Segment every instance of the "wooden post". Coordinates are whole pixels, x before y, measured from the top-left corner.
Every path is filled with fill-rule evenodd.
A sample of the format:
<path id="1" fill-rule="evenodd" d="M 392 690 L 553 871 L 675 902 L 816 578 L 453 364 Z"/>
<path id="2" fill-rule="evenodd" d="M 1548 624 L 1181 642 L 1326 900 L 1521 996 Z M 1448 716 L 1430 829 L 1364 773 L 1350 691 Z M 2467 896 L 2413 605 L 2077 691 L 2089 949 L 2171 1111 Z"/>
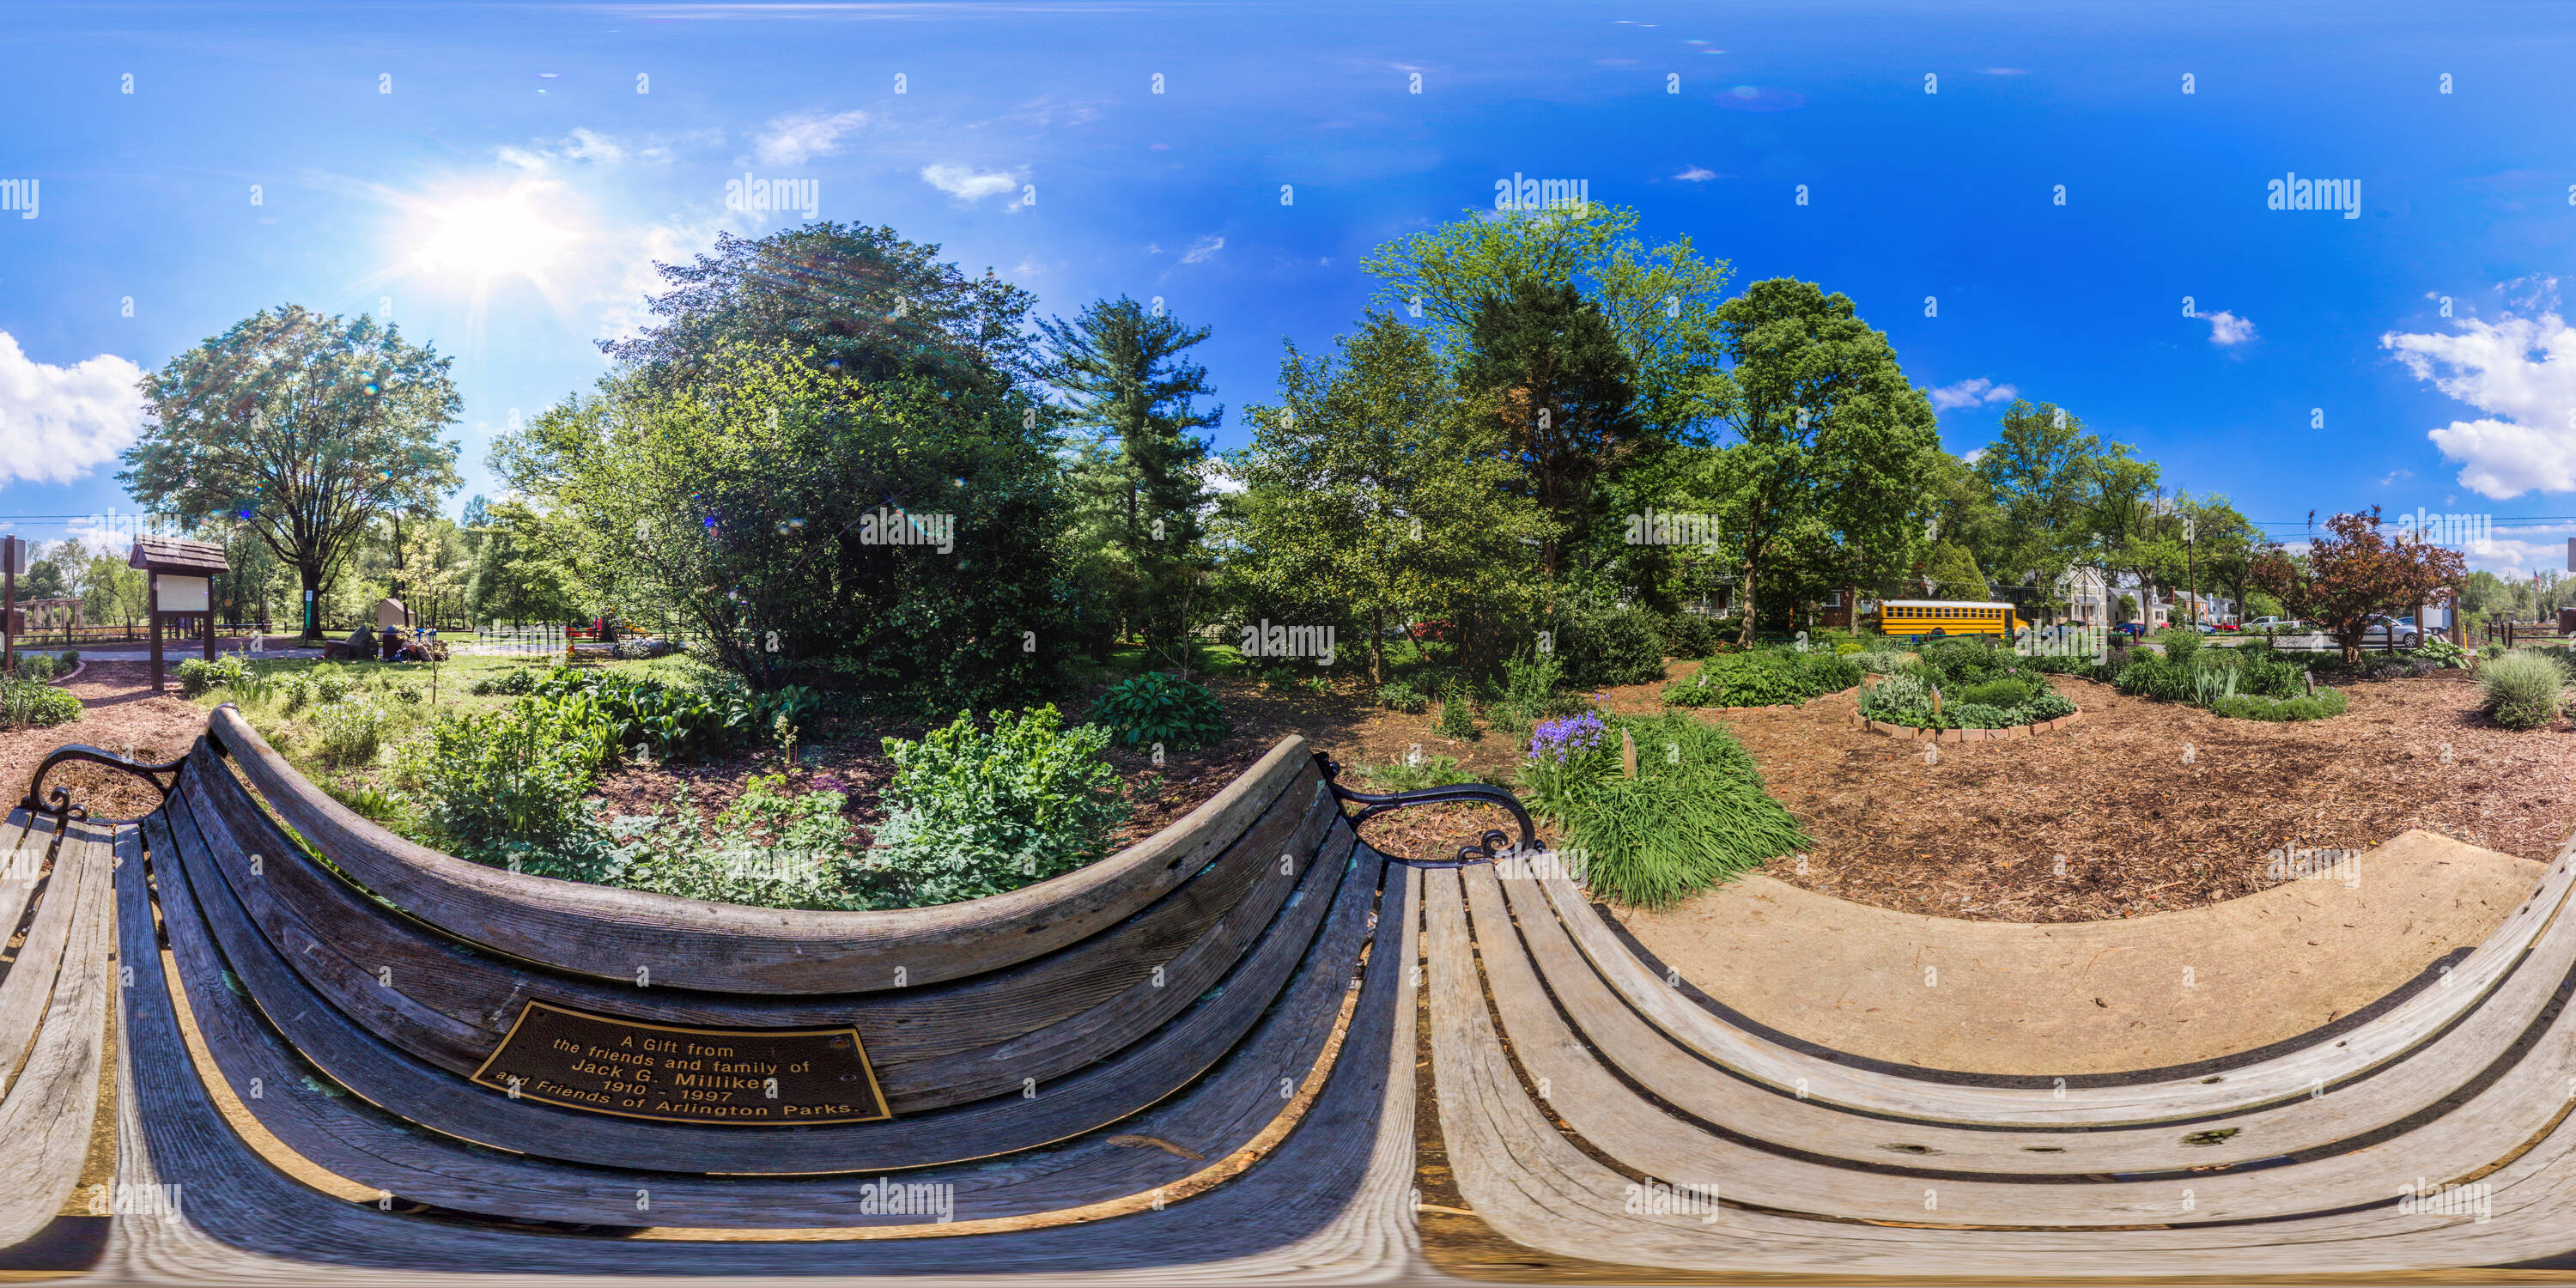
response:
<path id="1" fill-rule="evenodd" d="M 203 616 L 203 658 L 210 663 L 214 661 L 216 653 L 216 643 L 215 638 L 216 626 L 212 599 L 209 595 L 207 610 Z"/>
<path id="2" fill-rule="evenodd" d="M 15 571 L 20 537 L 0 537 L 0 674 L 14 675 L 14 655 L 18 632 L 13 629 L 13 612 L 15 601 Z"/>
<path id="3" fill-rule="evenodd" d="M 163 690 L 164 678 L 163 631 L 159 608 L 158 573 L 147 571 L 147 614 L 150 624 L 150 650 L 152 691 L 156 696 Z"/>

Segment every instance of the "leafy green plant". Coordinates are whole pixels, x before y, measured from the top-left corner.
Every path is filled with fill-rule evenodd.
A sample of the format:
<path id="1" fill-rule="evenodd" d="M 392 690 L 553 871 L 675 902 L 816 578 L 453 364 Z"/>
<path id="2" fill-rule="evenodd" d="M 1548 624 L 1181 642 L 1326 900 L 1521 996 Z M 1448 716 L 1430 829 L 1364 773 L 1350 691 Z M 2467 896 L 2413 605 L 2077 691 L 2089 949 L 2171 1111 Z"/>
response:
<path id="1" fill-rule="evenodd" d="M 2482 709 L 2499 724 L 2516 729 L 2542 728 L 2554 722 L 2560 713 L 2566 675 L 2556 663 L 2534 651 L 2516 650 L 2482 664 L 2477 674 L 2483 697 Z"/>
<path id="2" fill-rule="evenodd" d="M 839 791 L 789 792 L 785 775 L 756 775 L 718 817 L 709 836 L 701 838 L 685 784 L 675 791 L 670 815 L 618 815 L 602 825 L 612 844 L 610 865 L 601 883 L 681 897 L 754 906 L 830 910 L 863 910 L 885 905 L 867 887 L 864 846 L 842 813 L 848 798 Z"/>
<path id="3" fill-rule="evenodd" d="M 1591 890 L 1601 898 L 1642 907 L 1667 907 L 1779 855 L 1810 844 L 1792 816 L 1766 795 L 1751 757 L 1724 730 L 1680 712 L 1672 713 L 1540 731 L 1521 775 L 1535 811 L 1563 830 L 1566 847 L 1580 854 Z M 1637 778 L 1622 776 L 1618 733 L 1631 734 L 1640 752 Z"/>
<path id="4" fill-rule="evenodd" d="M 1692 612 L 1674 612 L 1661 621 L 1663 654 L 1668 657 L 1684 658 L 1708 656 L 1717 650 L 1719 635 L 1714 619 Z"/>
<path id="5" fill-rule="evenodd" d="M 1020 714 L 994 711 L 987 732 L 966 713 L 917 742 L 888 737 L 883 744 L 896 769 L 882 800 L 888 813 L 865 860 L 869 871 L 902 906 L 931 906 L 993 895 L 1070 871 L 1106 855 L 1116 829 L 1129 813 L 1115 770 L 1100 758 L 1111 736 L 1102 725 L 1064 727 L 1052 705 Z"/>
<path id="6" fill-rule="evenodd" d="M 1554 653 L 1562 661 L 1565 682 L 1588 689 L 1649 683 L 1662 679 L 1665 672 L 1664 634 L 1654 615 L 1638 608 L 1578 611 L 1557 629 Z"/>
<path id="7" fill-rule="evenodd" d="M 80 665 L 80 653 L 76 650 L 64 650 L 59 656 L 60 669 L 57 674 L 67 673 Z"/>
<path id="8" fill-rule="evenodd" d="M 239 655 L 225 655 L 212 661 L 202 658 L 190 658 L 179 663 L 175 670 L 182 697 L 192 699 L 204 695 L 214 688 L 236 685 L 250 674 L 249 666 Z"/>
<path id="9" fill-rule="evenodd" d="M 51 726 L 78 719 L 82 716 L 82 704 L 70 692 L 43 682 L 13 678 L 0 681 L 0 728 L 21 728 Z"/>
<path id="10" fill-rule="evenodd" d="M 1957 700 L 1963 704 L 1978 704 L 2007 709 L 2025 705 L 2044 688 L 2044 683 L 2035 677 L 2004 676 L 1991 680 L 1964 686 L 1958 691 Z"/>
<path id="11" fill-rule="evenodd" d="M 1374 768 L 1363 767 L 1357 772 L 1368 784 L 1370 791 L 1381 794 L 1400 793 L 1459 783 L 1482 781 L 1479 776 L 1462 768 L 1458 758 L 1434 755 L 1423 757 L 1417 766 L 1398 762 Z"/>
<path id="12" fill-rule="evenodd" d="M 2219 699 L 2208 706 L 2214 714 L 2224 717 L 2274 722 L 2321 719 L 2342 715 L 2348 707 L 2347 695 L 2329 688 L 2318 688 L 2313 695 L 2286 697 L 2245 694 Z"/>
<path id="13" fill-rule="evenodd" d="M 2203 647 L 2205 639 L 2197 630 L 2182 628 L 2170 628 L 2157 633 L 2156 639 L 2164 648 L 2164 654 L 2167 659 L 2178 663 L 2190 661 Z"/>
<path id="14" fill-rule="evenodd" d="M 1479 738 L 1479 730 L 1474 722 L 1471 700 L 1461 689 L 1452 689 L 1442 700 L 1433 731 L 1440 737 L 1471 741 Z"/>
<path id="15" fill-rule="evenodd" d="M 338 703 L 347 697 L 356 684 L 355 678 L 337 663 L 325 662 L 316 665 L 305 673 L 314 687 L 315 698 L 322 703 Z"/>
<path id="16" fill-rule="evenodd" d="M 328 704 L 316 710 L 308 721 L 314 738 L 315 754 L 326 764 L 342 767 L 372 763 L 378 755 L 389 720 L 389 714 L 384 707 L 369 699 L 359 698 Z"/>
<path id="17" fill-rule="evenodd" d="M 447 849 L 463 858 L 566 879 L 597 880 L 611 859 L 604 849 L 607 838 L 579 806 L 607 752 L 610 725 L 586 694 L 556 698 L 523 697 L 505 711 L 442 718 L 405 746 L 396 771 L 406 780 L 418 783 L 422 823 Z"/>
<path id="18" fill-rule="evenodd" d="M 16 679 L 41 683 L 49 682 L 56 676 L 55 662 L 52 657 L 40 654 L 21 655 L 16 662 Z"/>
<path id="19" fill-rule="evenodd" d="M 2465 669 L 2469 664 L 2471 652 L 2441 635 L 2425 635 L 2417 648 L 2405 651 L 2406 656 L 2433 662 L 2442 667 L 2453 669 Z"/>
<path id="20" fill-rule="evenodd" d="M 1410 683 L 1403 681 L 1395 681 L 1381 686 L 1377 691 L 1376 698 L 1379 704 L 1386 709 L 1409 714 L 1419 713 L 1427 709 L 1429 698 Z"/>
<path id="21" fill-rule="evenodd" d="M 1216 698 L 1206 687 L 1164 672 L 1148 672 L 1122 680 L 1107 691 L 1092 710 L 1089 722 L 1106 730 L 1109 738 L 1120 746 L 1135 748 L 1159 744 L 1175 748 L 1218 742 L 1232 731 Z"/>
<path id="22" fill-rule="evenodd" d="M 1715 656 L 1706 659 L 1695 675 L 1665 685 L 1661 698 L 1667 705 L 1695 707 L 1776 705 L 1800 702 L 1858 684 L 1865 671 L 1855 657 L 1821 650 L 1761 649 Z"/>

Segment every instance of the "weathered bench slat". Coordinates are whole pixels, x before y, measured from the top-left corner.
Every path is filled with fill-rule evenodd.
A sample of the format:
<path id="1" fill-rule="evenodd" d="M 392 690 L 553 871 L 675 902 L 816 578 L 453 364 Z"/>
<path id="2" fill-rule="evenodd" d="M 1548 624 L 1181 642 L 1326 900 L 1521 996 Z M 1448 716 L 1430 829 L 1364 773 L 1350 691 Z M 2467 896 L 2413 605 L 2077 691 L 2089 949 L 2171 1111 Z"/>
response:
<path id="1" fill-rule="evenodd" d="M 2061 1132 L 1887 1121 L 1716 1072 L 1635 1013 L 1606 985 L 1573 945 L 1549 900 L 1532 881 L 1501 881 L 1525 946 L 1566 1016 L 1595 1051 L 1651 1094 L 1707 1122 L 1788 1148 L 1874 1164 L 1905 1162 L 1941 1172 L 2076 1175 L 2205 1169 L 2325 1150 L 2432 1111 L 2543 1025 L 2544 1010 L 2576 969 L 2576 927 L 2556 926 L 2489 1002 L 2411 1057 L 2324 1095 L 2218 1119 Z"/>
<path id="2" fill-rule="evenodd" d="M 36 1039 L 57 974 L 63 965 L 65 948 L 74 936 L 82 869 L 74 847 L 85 850 L 93 843 L 87 830 L 66 834 L 53 872 L 42 882 L 13 883 L 20 895 L 38 898 L 24 943 L 20 944 L 5 976 L 0 976 L 0 1086 L 4 1086 Z M 0 944 L 4 944 L 27 914 L 23 898 L 18 911 L 0 929 Z"/>
<path id="3" fill-rule="evenodd" d="M 23 810 L 10 810 L 0 822 L 0 944 L 19 926 L 41 883 L 37 865 L 42 863 L 48 838 L 46 833 L 32 830 L 33 816 Z"/>
<path id="4" fill-rule="evenodd" d="M 1068 946 L 1117 923 L 1175 887 L 1231 842 L 1311 763 L 1304 739 L 1289 735 L 1240 779 L 1157 835 L 1081 869 L 1003 895 L 933 908 L 877 912 L 821 912 L 749 908 L 512 873 L 448 856 L 406 840 L 353 813 L 293 771 L 229 705 L 211 717 L 208 731 L 280 817 L 359 883 L 410 914 L 470 943 L 567 972 L 624 982 L 639 962 L 656 963 L 655 979 L 668 987 L 749 993 L 848 993 L 893 989 L 899 967 L 914 986 L 990 972 Z"/>
<path id="5" fill-rule="evenodd" d="M 225 780 L 195 773 L 192 763 L 171 808 L 186 810 L 203 848 L 182 842 L 189 863 L 212 862 L 200 880 L 227 881 L 274 947 L 315 988 L 379 1036 L 433 1064 L 465 1075 L 477 1070 L 529 998 L 657 1022 L 786 1027 L 815 1022 L 858 1024 L 891 1107 L 907 1114 L 1017 1090 L 1023 1078 L 1050 1079 L 1102 1057 L 1166 1020 L 1229 967 L 1295 882 L 1279 870 L 1282 853 L 1311 854 L 1336 812 L 1321 792 L 1289 794 L 1200 878 L 1212 882 L 1208 895 L 1230 901 L 1193 943 L 1161 962 L 1134 959 L 1131 939 L 1094 954 L 1078 948 L 1014 969 L 1033 975 L 1045 964 L 1061 962 L 1061 992 L 1075 999 L 1098 995 L 1103 976 L 1125 989 L 1030 1030 L 998 1027 L 1013 1016 L 986 1017 L 987 1042 L 923 1059 L 906 1039 L 924 1031 L 922 1024 L 888 1034 L 881 1019 L 905 1014 L 914 999 L 906 993 L 859 995 L 846 1010 L 825 1010 L 800 999 L 787 1014 L 769 1013 L 764 999 L 703 999 L 681 994 L 666 1008 L 667 990 L 610 988 L 576 980 L 572 987 L 441 945 L 317 872 L 299 856 L 263 860 L 256 875 L 233 830 L 256 822 L 208 805 L 225 794 Z M 1009 983 L 1023 998 L 1047 981 L 1023 976 Z M 1196 889 L 1195 880 L 1165 902 Z"/>
<path id="6" fill-rule="evenodd" d="M 2067 1127 L 2150 1123 L 2236 1112 L 2287 1101 L 2371 1072 L 2417 1048 L 2486 1000 L 2527 954 L 2543 929 L 2565 915 L 2576 859 L 2565 848 L 2532 897 L 2452 972 L 2450 986 L 2424 990 L 2342 1036 L 2207 1078 L 2043 1090 L 1937 1082 L 1851 1066 L 1805 1054 L 1744 1031 L 1689 1001 L 1646 969 L 1609 931 L 1571 883 L 1553 878 L 1543 884 L 1563 921 L 1600 973 L 1630 1004 L 1686 1047 L 1723 1067 L 1784 1091 L 1805 1082 L 1809 1096 L 1855 1109 L 1913 1120 Z"/>
<path id="7" fill-rule="evenodd" d="M 857 1261 L 846 1244 L 638 1243 L 577 1239 L 419 1220 L 327 1197 L 285 1178 L 234 1137 L 190 1067 L 152 945 L 149 909 L 138 883 L 120 887 L 127 958 L 137 964 L 136 986 L 125 991 L 130 1041 L 121 1047 L 120 1174 L 137 1184 L 179 1184 L 188 1194 L 182 1219 L 125 1221 L 105 1272 L 148 1281 L 419 1283 L 424 1273 L 752 1275 L 765 1274 L 1063 1274 L 1077 1270 L 1104 1284 L 1224 1284 L 1280 1280 L 1342 1282 L 1385 1279 L 1413 1265 L 1405 1197 L 1412 1179 L 1410 920 L 1388 913 L 1402 949 L 1372 952 L 1368 982 L 1332 1078 L 1300 1128 L 1248 1174 L 1194 1200 L 1097 1223 L 985 1236 L 870 1244 Z M 1396 904 L 1408 873 L 1387 874 L 1387 901 Z"/>
<path id="8" fill-rule="evenodd" d="M 420 1133 L 355 1100 L 304 1085 L 304 1069 L 293 1053 L 225 989 L 213 947 L 197 935 L 173 934 L 169 943 L 207 1048 L 241 1105 L 298 1154 L 351 1182 L 418 1202 L 512 1218 L 630 1226 L 709 1226 L 904 1225 L 915 1218 L 862 1213 L 863 1190 L 879 1177 L 702 1178 L 670 1174 L 614 1174 L 468 1148 Z M 900 1180 L 954 1186 L 954 1215 L 961 1220 L 1037 1214 L 1118 1198 L 1177 1182 L 1207 1163 L 1137 1141 L 1164 1141 L 1208 1159 L 1220 1159 L 1256 1136 L 1286 1107 L 1274 1088 L 1281 1077 L 1303 1081 L 1334 1025 L 1374 905 L 1376 873 L 1357 870 L 1354 855 L 1328 922 L 1272 1014 L 1206 1078 L 1165 1105 L 1066 1145 L 964 1166 L 907 1171 Z"/>
<path id="9" fill-rule="evenodd" d="M 175 924 L 192 910 L 167 889 L 184 881 L 230 968 L 286 1037 L 336 1081 L 404 1118 L 464 1139 L 530 1154 L 613 1167 L 752 1173 L 836 1172 L 912 1166 L 999 1154 L 1071 1136 L 1126 1116 L 1159 1099 L 1219 1057 L 1262 1012 L 1285 977 L 1284 965 L 1265 993 L 1228 986 L 1126 1053 L 1039 1086 L 1034 1100 L 1014 1095 L 882 1122 L 830 1126 L 737 1128 L 639 1121 L 509 1100 L 392 1049 L 326 1002 L 270 949 L 224 881 L 202 881 L 193 869 L 202 846 L 184 809 L 166 812 L 178 863 L 155 862 L 165 886 L 163 913 Z M 1325 907 L 1311 895 L 1275 918 L 1260 946 L 1236 967 L 1239 974 L 1287 952 L 1291 962 Z M 1306 887 L 1340 879 L 1339 868 L 1309 862 L 1297 872 Z M 1337 825 L 1333 857 L 1346 852 L 1348 830 Z M 1175 1051 L 1194 1052 L 1195 1064 L 1176 1059 Z"/>
<path id="10" fill-rule="evenodd" d="M 1754 1148 L 1683 1123 L 1626 1088 L 1575 1038 L 1529 965 L 1492 870 L 1477 867 L 1462 874 L 1492 1006 L 1522 1070 L 1547 1091 L 1547 1106 L 1598 1150 L 1635 1171 L 1711 1187 L 1761 1208 L 1831 1217 L 1897 1221 L 1923 1220 L 1929 1203 L 1941 1222 L 1979 1225 L 2096 1227 L 2266 1219 L 2382 1203 L 2391 1195 L 2390 1175 L 2451 1179 L 2487 1171 L 2547 1130 L 2566 1107 L 2576 1060 L 2567 1059 L 2576 1016 L 2490 1086 L 2432 1122 L 2354 1151 L 2250 1173 L 2196 1174 L 2139 1182 L 2101 1178 L 2084 1184 L 2035 1183 L 2033 1178 L 1960 1179 L 1898 1174 L 1793 1158 Z"/>
<path id="11" fill-rule="evenodd" d="M 0 1071 L 14 1076 L 0 1107 L 0 1142 L 6 1142 L 8 1165 L 0 1168 L 0 1249 L 15 1245 L 48 1225 L 72 1194 L 87 1154 L 97 1108 L 107 1009 L 113 990 L 113 832 L 102 826 L 77 822 L 64 837 L 45 902 L 66 908 L 69 933 L 56 959 L 22 959 L 13 966 L 8 984 L 36 986 L 43 1013 L 22 1061 Z"/>

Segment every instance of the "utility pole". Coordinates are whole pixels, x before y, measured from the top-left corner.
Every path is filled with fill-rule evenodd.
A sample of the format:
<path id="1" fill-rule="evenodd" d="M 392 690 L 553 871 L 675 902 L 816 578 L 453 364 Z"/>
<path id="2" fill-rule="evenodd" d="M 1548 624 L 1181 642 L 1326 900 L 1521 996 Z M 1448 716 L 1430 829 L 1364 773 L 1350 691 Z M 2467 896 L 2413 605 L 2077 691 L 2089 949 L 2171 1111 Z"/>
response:
<path id="1" fill-rule="evenodd" d="M 2195 524 L 2192 516 L 2185 514 L 2183 518 L 2183 531 L 2186 541 L 2187 567 L 2187 578 L 2191 600 L 2191 624 L 2196 628 L 2199 623 L 2198 616 L 2199 602 L 2197 593 Z"/>

